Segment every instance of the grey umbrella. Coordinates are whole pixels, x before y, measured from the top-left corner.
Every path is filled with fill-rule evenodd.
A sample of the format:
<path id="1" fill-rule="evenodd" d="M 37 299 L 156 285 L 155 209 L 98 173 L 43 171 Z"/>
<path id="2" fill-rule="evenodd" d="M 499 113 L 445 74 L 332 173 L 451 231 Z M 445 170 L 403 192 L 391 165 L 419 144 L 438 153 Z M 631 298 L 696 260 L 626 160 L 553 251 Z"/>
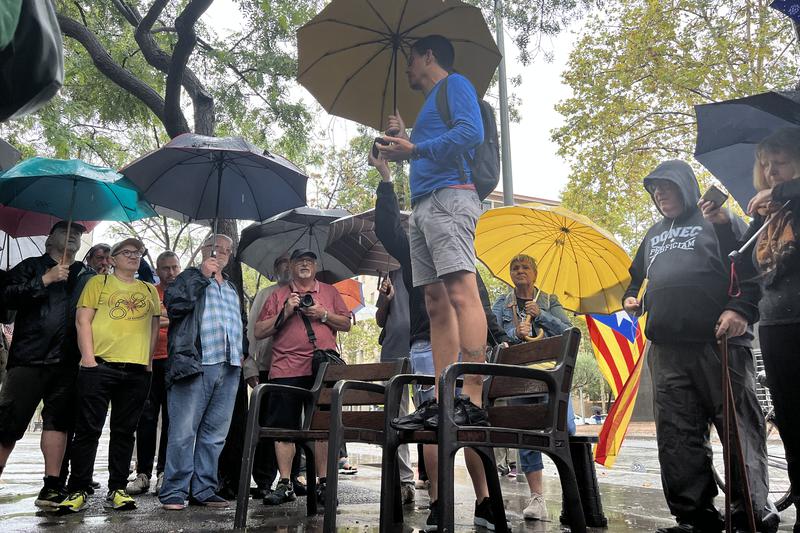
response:
<path id="1" fill-rule="evenodd" d="M 707 168 L 730 192 L 742 208 L 746 208 L 749 201 L 755 194 L 752 179 L 755 160 L 755 145 L 779 128 L 800 125 L 800 91 L 777 92 L 773 91 L 737 99 L 695 106 L 697 118 L 697 135 L 695 158 Z"/>
<path id="2" fill-rule="evenodd" d="M 10 237 L 7 233 L 0 231 L 0 269 L 9 270 L 25 259 L 31 257 L 39 256 L 45 253 L 45 243 L 47 236 L 22 237 L 18 238 Z"/>
<path id="3" fill-rule="evenodd" d="M 322 274 L 322 281 L 333 282 L 354 276 L 354 272 L 335 257 L 325 252 L 325 246 L 328 240 L 329 227 L 332 222 L 344 216 L 349 216 L 349 212 L 342 209 L 330 209 L 324 210 L 308 207 L 300 207 L 277 215 L 262 223 L 249 226 L 242 231 L 238 252 L 240 260 L 271 279 L 275 279 L 273 265 L 276 259 L 285 254 L 290 254 L 294 249 L 305 248 L 312 250 L 318 256 L 317 267 Z"/>
<path id="4" fill-rule="evenodd" d="M 387 252 L 375 233 L 375 208 L 361 213 L 341 218 L 331 224 L 326 251 L 359 275 L 380 275 L 400 268 L 400 264 Z M 401 222 L 407 230 L 407 223 L 410 213 L 401 212 Z"/>
<path id="5" fill-rule="evenodd" d="M 257 147 L 239 137 L 217 138 L 185 133 L 173 139 L 161 148 L 135 161 L 122 169 L 122 173 L 138 186 L 147 200 L 153 204 L 179 213 L 193 220 L 214 219 L 214 234 L 218 219 L 263 220 L 294 207 L 305 205 L 307 177 L 288 160 Z"/>

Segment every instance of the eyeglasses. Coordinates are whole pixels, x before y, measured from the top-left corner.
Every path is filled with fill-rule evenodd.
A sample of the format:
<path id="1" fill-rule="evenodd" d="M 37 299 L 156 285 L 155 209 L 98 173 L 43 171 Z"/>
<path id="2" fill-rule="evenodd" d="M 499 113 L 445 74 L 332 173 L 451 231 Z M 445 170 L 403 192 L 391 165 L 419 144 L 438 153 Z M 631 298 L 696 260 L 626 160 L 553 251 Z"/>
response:
<path id="1" fill-rule="evenodd" d="M 122 255 L 130 259 L 134 258 L 138 259 L 144 256 L 144 252 L 136 250 L 123 250 L 113 255 Z"/>

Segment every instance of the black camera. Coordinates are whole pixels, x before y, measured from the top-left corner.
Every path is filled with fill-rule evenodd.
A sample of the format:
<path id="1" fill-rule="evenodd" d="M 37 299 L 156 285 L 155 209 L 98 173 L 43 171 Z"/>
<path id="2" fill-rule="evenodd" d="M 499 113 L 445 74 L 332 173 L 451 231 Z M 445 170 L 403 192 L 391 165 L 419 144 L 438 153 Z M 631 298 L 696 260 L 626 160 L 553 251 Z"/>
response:
<path id="1" fill-rule="evenodd" d="M 311 294 L 304 294 L 300 299 L 300 304 L 299 302 L 300 307 L 308 308 L 313 306 L 315 303 L 313 298 Z"/>

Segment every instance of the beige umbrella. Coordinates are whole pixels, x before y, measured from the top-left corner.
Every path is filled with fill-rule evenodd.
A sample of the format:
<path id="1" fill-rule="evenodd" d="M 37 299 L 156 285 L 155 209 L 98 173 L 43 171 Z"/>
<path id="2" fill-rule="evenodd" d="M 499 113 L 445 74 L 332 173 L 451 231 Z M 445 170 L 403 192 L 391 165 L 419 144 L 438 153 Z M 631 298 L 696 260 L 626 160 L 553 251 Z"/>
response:
<path id="1" fill-rule="evenodd" d="M 480 9 L 457 0 L 334 0 L 313 19 L 298 30 L 299 80 L 330 114 L 353 120 L 379 130 L 385 130 L 387 117 L 396 108 L 410 127 L 423 102 L 422 93 L 409 89 L 405 74 L 411 46 L 418 38 L 435 34 L 447 37 L 455 47 L 455 71 L 464 75 L 472 82 L 480 96 L 486 92 L 501 56 Z"/>

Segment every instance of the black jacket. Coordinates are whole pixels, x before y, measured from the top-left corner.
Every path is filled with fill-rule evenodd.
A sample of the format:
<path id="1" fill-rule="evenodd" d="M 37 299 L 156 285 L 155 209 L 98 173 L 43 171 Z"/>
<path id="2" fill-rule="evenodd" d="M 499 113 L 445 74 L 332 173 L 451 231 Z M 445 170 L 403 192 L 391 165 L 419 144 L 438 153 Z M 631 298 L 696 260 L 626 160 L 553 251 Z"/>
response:
<path id="1" fill-rule="evenodd" d="M 41 256 L 26 259 L 13 268 L 8 274 L 3 290 L 3 296 L 7 307 L 16 311 L 16 315 L 13 338 L 9 352 L 8 367 L 48 365 L 64 363 L 77 363 L 80 357 L 75 336 L 70 335 L 70 331 L 74 332 L 75 306 L 82 284 L 78 286 L 78 279 L 86 267 L 80 262 L 75 262 L 70 265 L 68 279 L 64 282 L 53 283 L 45 287 L 41 277 L 58 262 L 45 253 Z"/>
<path id="2" fill-rule="evenodd" d="M 737 263 L 737 272 L 740 279 L 752 279 L 761 283 L 763 294 L 759 304 L 760 314 L 760 326 L 800 323 L 800 247 L 796 247 L 791 253 L 781 258 L 774 270 L 765 275 L 755 264 L 754 256 L 756 245 L 752 245 Z M 796 239 L 800 237 L 800 179 L 794 179 L 774 186 L 772 193 L 773 202 L 780 204 L 789 201 L 787 208 L 793 215 L 792 221 L 793 229 Z M 764 224 L 765 218 L 757 213 L 743 236 L 737 236 L 731 224 L 714 225 L 724 253 L 728 253 L 739 248 L 751 238 Z"/>
<path id="3" fill-rule="evenodd" d="M 204 312 L 206 289 L 211 281 L 196 267 L 185 269 L 166 290 L 164 296 L 164 304 L 167 310 L 169 319 L 168 338 L 168 354 L 165 379 L 167 388 L 176 381 L 203 373 L 202 360 L 202 348 L 200 334 L 200 324 Z M 244 359 L 248 353 L 248 344 L 246 332 L 246 319 L 243 314 L 242 354 Z"/>
<path id="4" fill-rule="evenodd" d="M 375 233 L 387 251 L 401 264 L 403 280 L 409 294 L 411 323 L 411 343 L 420 340 L 430 340 L 430 322 L 425 303 L 424 288 L 413 286 L 409 238 L 402 226 L 399 206 L 392 182 L 380 182 L 377 191 L 375 214 Z M 480 274 L 476 272 L 479 291 L 486 315 L 488 328 L 487 343 L 493 346 L 503 342 L 514 343 L 498 324 L 491 307 L 487 291 Z"/>
<path id="5" fill-rule="evenodd" d="M 646 337 L 655 343 L 696 342 L 715 342 L 715 325 L 723 310 L 733 310 L 740 314 L 751 324 L 758 321 L 759 285 L 751 280 L 741 283 L 741 296 L 729 297 L 729 263 L 712 224 L 704 219 L 696 204 L 700 197 L 699 185 L 691 168 L 686 162 L 674 160 L 662 163 L 644 179 L 644 185 L 649 191 L 653 180 L 668 180 L 678 185 L 685 210 L 674 219 L 665 217 L 649 229 L 637 252 L 630 270 L 631 283 L 623 298 L 636 296 L 644 279 L 649 279 L 644 300 L 644 309 L 647 313 Z M 752 339 L 752 329 L 749 325 L 747 331 L 742 337 L 730 341 L 734 344 L 749 346 Z M 739 235 L 743 234 L 746 226 L 739 218 L 733 220 L 733 230 Z"/>

